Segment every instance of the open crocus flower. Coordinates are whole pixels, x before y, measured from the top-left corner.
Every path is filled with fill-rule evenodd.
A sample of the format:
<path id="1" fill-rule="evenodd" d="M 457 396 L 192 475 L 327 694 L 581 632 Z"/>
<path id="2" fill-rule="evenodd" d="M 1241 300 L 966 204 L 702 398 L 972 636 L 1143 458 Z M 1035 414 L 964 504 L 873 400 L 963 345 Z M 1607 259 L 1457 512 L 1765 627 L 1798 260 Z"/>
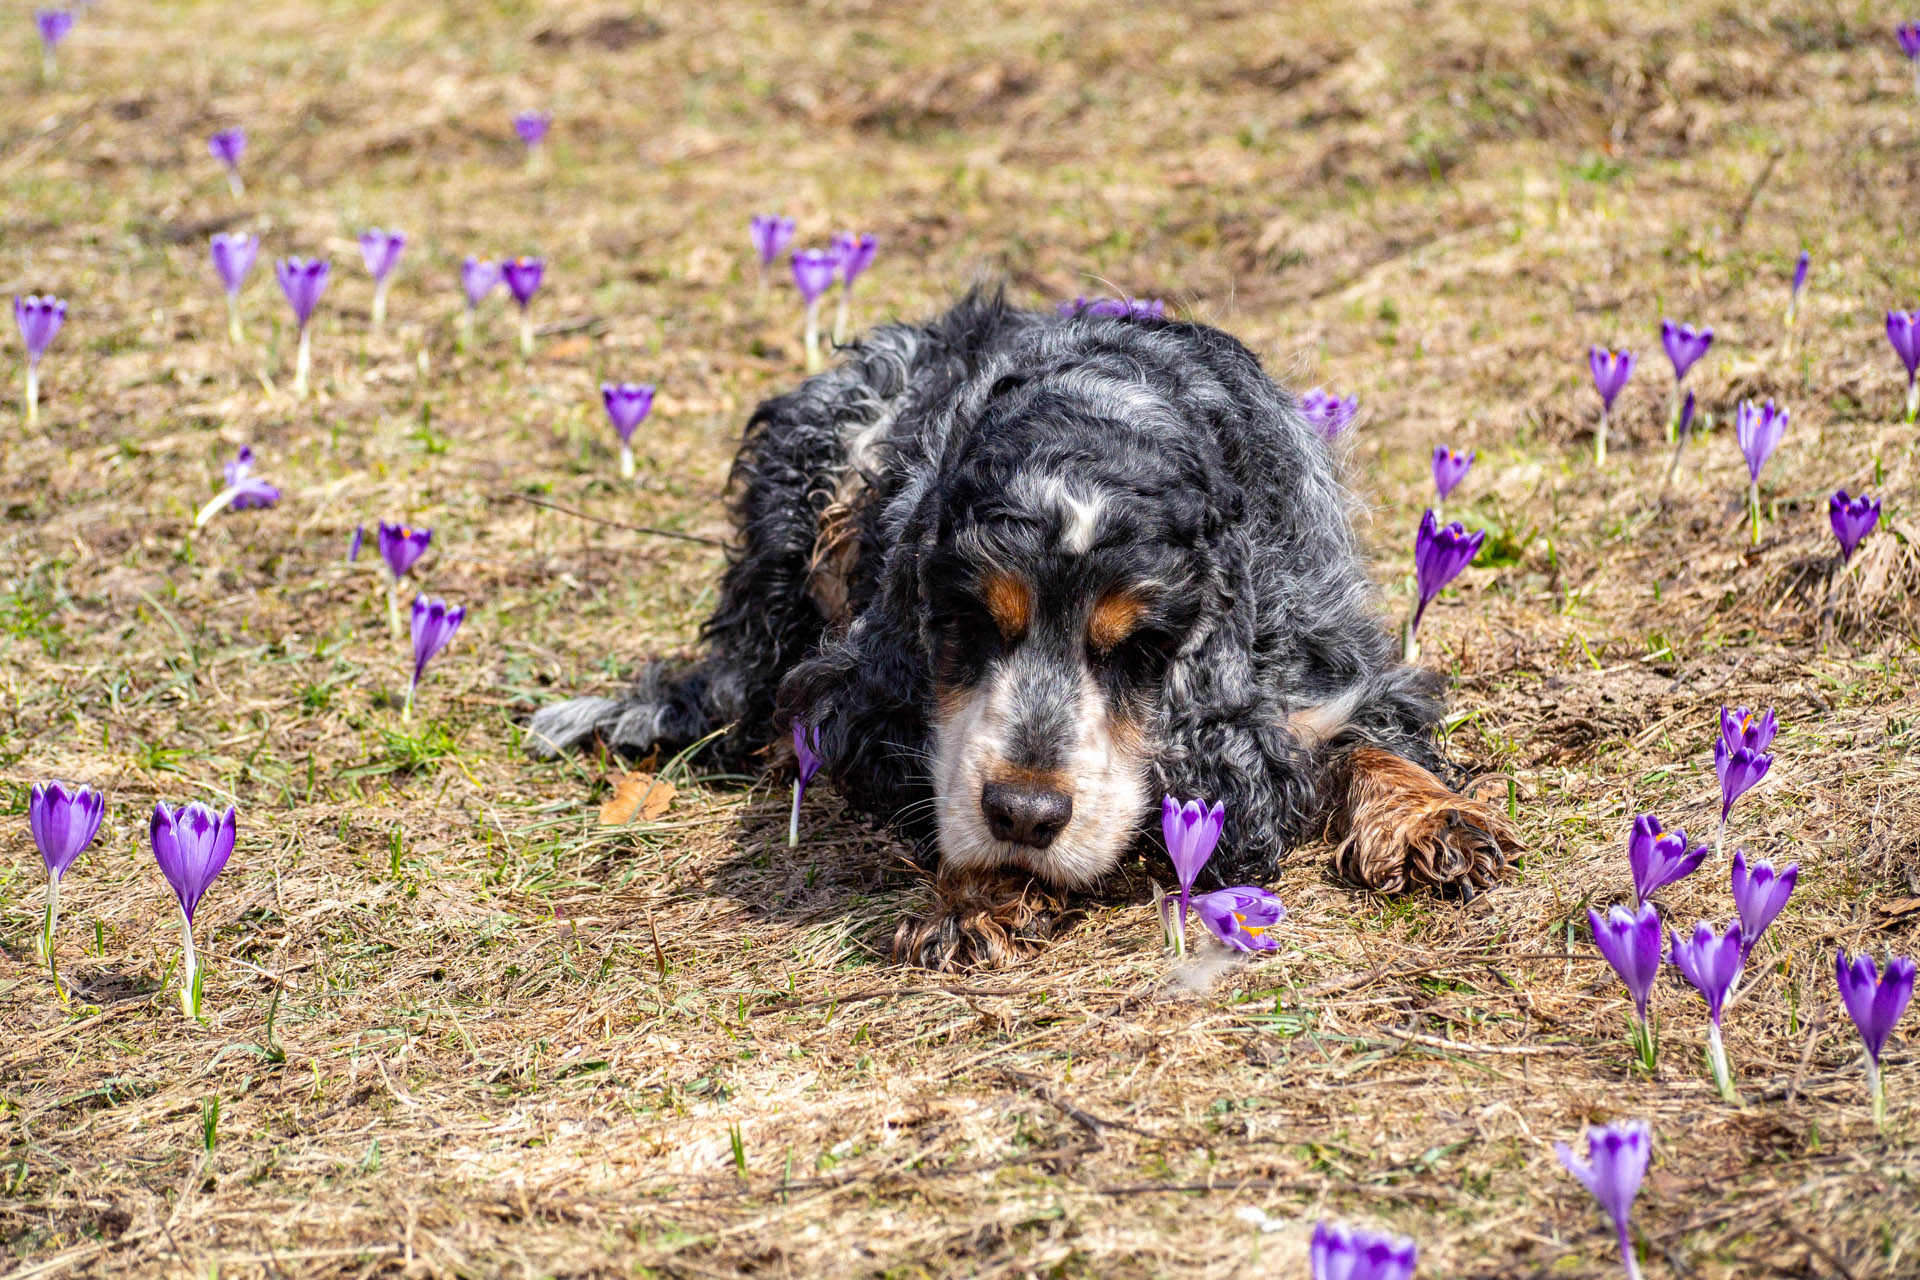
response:
<path id="1" fill-rule="evenodd" d="M 359 240 L 364 262 L 375 283 L 371 312 L 371 327 L 377 333 L 383 328 L 386 312 L 387 292 L 391 276 L 408 242 L 404 233 L 373 227 L 362 233 Z"/>
<path id="2" fill-rule="evenodd" d="M 793 252 L 790 261 L 792 276 L 805 304 L 805 347 L 807 372 L 817 372 L 822 366 L 819 338 L 819 307 L 821 298 L 831 286 L 838 268 L 838 257 L 832 250 L 808 249 Z"/>
<path id="3" fill-rule="evenodd" d="M 1885 322 L 1888 339 L 1905 367 L 1908 379 L 1906 399 L 1906 420 L 1910 425 L 1920 413 L 1920 312 L 1888 311 Z"/>
<path id="4" fill-rule="evenodd" d="M 403 723 L 409 722 L 418 686 L 432 660 L 451 642 L 464 620 L 466 613 L 465 607 L 451 607 L 443 600 L 416 595 L 412 608 L 412 641 L 414 664 L 403 710 Z"/>
<path id="5" fill-rule="evenodd" d="M 477 308 L 491 291 L 503 281 L 499 264 L 470 256 L 465 258 L 461 270 L 461 282 L 466 301 L 460 337 L 460 345 L 463 350 L 471 346 L 475 335 Z"/>
<path id="6" fill-rule="evenodd" d="M 237 127 L 218 131 L 208 138 L 208 152 L 223 167 L 231 193 L 237 199 L 244 195 L 244 185 L 239 170 L 240 161 L 247 147 L 247 135 L 243 129 Z"/>
<path id="7" fill-rule="evenodd" d="M 1710 1015 L 1708 1062 L 1721 1095 L 1726 1101 L 1739 1105 L 1740 1099 L 1733 1087 L 1721 1032 L 1721 1020 L 1727 1000 L 1743 972 L 1746 950 L 1740 921 L 1731 921 L 1723 933 L 1717 933 L 1708 922 L 1699 922 L 1690 938 L 1683 938 L 1677 930 L 1672 933 L 1671 959 L 1674 964 L 1706 1000 Z"/>
<path id="8" fill-rule="evenodd" d="M 1342 398 L 1316 386 L 1307 392 L 1299 400 L 1300 411 L 1311 426 L 1326 440 L 1331 442 L 1337 439 L 1353 421 L 1357 413 L 1357 396 Z"/>
<path id="9" fill-rule="evenodd" d="M 1788 409 L 1776 407 L 1770 399 L 1764 406 L 1755 406 L 1751 401 L 1743 401 L 1738 407 L 1736 415 L 1736 437 L 1750 474 L 1749 506 L 1751 515 L 1753 544 L 1758 545 L 1760 509 L 1758 484 L 1761 471 L 1782 440 L 1790 415 Z"/>
<path id="10" fill-rule="evenodd" d="M 34 784 L 29 795 L 28 812 L 30 831 L 49 874 L 46 909 L 42 931 L 36 940 L 36 951 L 48 966 L 57 995 L 64 999 L 55 961 L 53 940 L 57 924 L 59 886 L 64 873 L 96 836 L 104 815 L 104 797 L 91 787 L 54 781 Z"/>
<path id="11" fill-rule="evenodd" d="M 1714 742 L 1714 760 L 1722 794 L 1722 814 L 1715 844 L 1716 855 L 1724 840 L 1731 809 L 1737 800 L 1767 775 L 1775 756 L 1753 746 L 1732 742 L 1725 733 Z"/>
<path id="12" fill-rule="evenodd" d="M 1749 956 L 1762 935 L 1786 904 L 1796 886 L 1799 869 L 1797 863 L 1791 863 L 1783 870 L 1777 870 L 1770 862 L 1747 863 L 1744 850 L 1736 850 L 1731 863 L 1731 889 L 1740 920 L 1744 952 Z"/>
<path id="13" fill-rule="evenodd" d="M 1312 1280 L 1412 1280 L 1417 1263 L 1417 1247 L 1411 1239 L 1348 1227 L 1344 1224 L 1322 1221 L 1316 1225 L 1311 1238 L 1309 1260 Z"/>
<path id="14" fill-rule="evenodd" d="M 551 126 L 552 118 L 548 113 L 529 110 L 517 114 L 513 117 L 512 124 L 515 133 L 528 152 L 528 162 L 530 167 L 535 163 L 539 150 L 546 140 Z"/>
<path id="15" fill-rule="evenodd" d="M 531 358 L 534 348 L 534 332 L 529 307 L 531 301 L 543 282 L 545 264 L 543 259 L 522 256 L 502 263 L 500 269 L 502 278 L 520 310 L 520 345 L 523 356 Z"/>
<path id="16" fill-rule="evenodd" d="M 38 366 L 41 358 L 64 323 L 68 309 L 66 301 L 52 296 L 16 295 L 13 302 L 14 314 L 26 353 L 25 398 L 27 426 L 37 424 L 38 387 Z"/>
<path id="17" fill-rule="evenodd" d="M 1430 509 L 1425 512 L 1416 537 L 1415 562 L 1417 599 L 1403 635 L 1403 657 L 1409 663 L 1418 657 L 1417 630 L 1426 609 L 1445 587 L 1454 580 L 1477 555 L 1486 537 L 1484 529 L 1469 535 L 1458 521 L 1441 528 L 1435 512 Z"/>
<path id="18" fill-rule="evenodd" d="M 768 282 L 768 271 L 786 250 L 795 235 L 796 225 L 794 218 L 771 214 L 754 214 L 750 219 L 750 238 L 756 255 L 760 288 L 764 293 Z"/>
<path id="19" fill-rule="evenodd" d="M 1192 898 L 1193 908 L 1212 933 L 1229 948 L 1244 952 L 1276 950 L 1280 941 L 1269 931 L 1287 916 L 1286 908 L 1277 895 L 1259 886 L 1243 885 L 1214 891 Z"/>
<path id="20" fill-rule="evenodd" d="M 390 572 L 388 592 L 390 632 L 397 638 L 400 634 L 399 594 L 402 581 L 429 547 L 432 537 L 431 529 L 389 524 L 381 520 L 377 527 L 377 547 Z"/>
<path id="21" fill-rule="evenodd" d="M 150 844 L 158 866 L 175 893 L 181 910 L 184 942 L 184 961 L 181 1003 L 188 1016 L 199 1019 L 203 973 L 194 946 L 193 917 L 198 903 L 226 864 L 235 846 L 236 812 L 230 805 L 224 815 L 216 815 L 207 807 L 195 801 L 172 811 L 163 803 L 157 804 L 150 825 Z"/>
<path id="22" fill-rule="evenodd" d="M 1850 959 L 1844 949 L 1836 952 L 1836 976 L 1841 998 L 1861 1038 L 1867 1053 L 1867 1072 L 1875 1122 L 1884 1126 L 1886 1115 L 1884 1091 L 1879 1069 L 1880 1058 L 1892 1031 L 1912 1000 L 1917 969 L 1912 959 L 1889 956 L 1883 969 L 1877 969 L 1872 959 L 1863 953 Z"/>
<path id="23" fill-rule="evenodd" d="M 1629 858 L 1637 898 L 1643 903 L 1656 891 L 1685 877 L 1698 868 L 1709 850 L 1703 845 L 1689 846 L 1684 830 L 1665 832 L 1659 819 L 1650 813 L 1636 817 L 1629 838 Z"/>
<path id="24" fill-rule="evenodd" d="M 1595 465 L 1605 465 L 1606 459 L 1610 416 L 1616 399 L 1629 381 L 1637 359 L 1629 350 L 1623 349 L 1616 353 L 1598 345 L 1589 349 L 1589 368 L 1595 388 L 1603 402 L 1595 435 Z"/>
<path id="25" fill-rule="evenodd" d="M 298 331 L 298 345 L 294 391 L 296 398 L 305 398 L 309 389 L 311 370 L 311 321 L 328 281 L 331 266 L 327 260 L 290 257 L 275 262 L 276 276 L 295 318 Z"/>
<path id="26" fill-rule="evenodd" d="M 249 446 L 242 446 L 235 458 L 223 464 L 225 486 L 196 515 L 193 524 L 194 529 L 202 527 L 222 510 L 230 506 L 236 510 L 268 508 L 276 504 L 282 495 L 278 487 L 252 473 L 254 454 Z"/>
<path id="27" fill-rule="evenodd" d="M 1472 449 L 1460 454 L 1447 446 L 1435 445 L 1432 457 L 1432 475 L 1439 503 L 1444 504 L 1464 478 L 1475 461 L 1476 453 Z"/>
<path id="28" fill-rule="evenodd" d="M 1625 984 L 1634 1003 L 1636 1016 L 1630 1027 L 1630 1041 L 1642 1068 L 1652 1073 L 1658 1046 L 1649 1018 L 1648 1001 L 1664 959 L 1664 929 L 1655 905 L 1643 901 L 1636 913 L 1615 905 L 1603 916 L 1596 908 L 1589 908 L 1589 922 L 1597 948 Z"/>
<path id="29" fill-rule="evenodd" d="M 1678 424 L 1682 385 L 1689 371 L 1708 351 L 1714 339 L 1712 328 L 1696 328 L 1664 319 L 1661 328 L 1662 344 L 1674 368 L 1675 382 L 1672 407 L 1667 424 L 1669 441 L 1679 439 Z"/>
<path id="30" fill-rule="evenodd" d="M 256 261 L 259 245 L 258 236 L 248 233 L 216 233 L 210 238 L 211 257 L 224 289 L 229 317 L 229 338 L 238 345 L 244 338 L 239 302 L 240 292 Z"/>
<path id="31" fill-rule="evenodd" d="M 843 344 L 848 338 L 850 297 L 854 282 L 871 264 L 877 254 L 877 238 L 870 234 L 855 235 L 849 231 L 834 236 L 831 243 L 832 250 L 838 258 L 838 268 L 842 283 L 833 332 L 833 342 Z"/>
<path id="32" fill-rule="evenodd" d="M 804 792 L 823 764 L 819 741 L 819 728 L 796 719 L 791 727 L 796 764 L 793 802 L 790 819 L 789 842 L 790 847 L 797 845 L 799 816 Z"/>
<path id="33" fill-rule="evenodd" d="M 1743 705 L 1731 708 L 1723 707 L 1720 713 L 1720 736 L 1730 749 L 1746 748 L 1756 752 L 1766 752 L 1778 734 L 1778 718 L 1772 708 L 1756 713 Z"/>
<path id="34" fill-rule="evenodd" d="M 605 410 L 620 439 L 620 475 L 630 480 L 636 472 L 631 442 L 634 432 L 651 410 L 656 388 L 651 384 L 602 382 L 601 389 Z"/>
<path id="35" fill-rule="evenodd" d="M 1224 807 L 1217 802 L 1210 807 L 1198 799 L 1181 802 L 1169 795 L 1162 798 L 1162 834 L 1179 888 L 1177 899 L 1177 917 L 1171 931 L 1176 950 L 1184 954 L 1186 918 L 1193 884 L 1218 845 L 1224 826 Z"/>
<path id="36" fill-rule="evenodd" d="M 1580 1160 L 1567 1144 L 1556 1142 L 1553 1147 L 1563 1167 L 1586 1187 L 1606 1212 L 1614 1228 L 1628 1280 L 1640 1280 L 1640 1270 L 1632 1242 L 1631 1211 L 1650 1161 L 1651 1135 L 1645 1122 L 1630 1122 L 1587 1129 L 1588 1159 Z"/>
<path id="37" fill-rule="evenodd" d="M 1830 525 L 1840 546 L 1843 565 L 1849 563 L 1852 555 L 1862 541 L 1876 526 L 1881 513 L 1881 502 L 1864 494 L 1850 498 L 1846 490 L 1842 489 L 1835 492 L 1829 499 Z"/>
<path id="38" fill-rule="evenodd" d="M 56 50 L 71 32 L 75 19 L 71 11 L 59 9 L 37 9 L 35 13 L 36 28 L 42 44 L 42 70 L 44 78 L 50 81 L 57 76 Z"/>

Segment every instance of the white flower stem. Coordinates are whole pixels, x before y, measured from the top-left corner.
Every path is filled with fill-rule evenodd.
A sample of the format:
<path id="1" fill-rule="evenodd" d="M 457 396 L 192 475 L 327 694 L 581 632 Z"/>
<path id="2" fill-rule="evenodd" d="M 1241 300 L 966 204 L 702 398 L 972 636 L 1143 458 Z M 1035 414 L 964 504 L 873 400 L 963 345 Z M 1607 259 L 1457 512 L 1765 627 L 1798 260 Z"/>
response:
<path id="1" fill-rule="evenodd" d="M 296 399 L 305 399 L 308 394 L 310 382 L 312 358 L 311 353 L 311 330 L 309 325 L 302 325 L 299 334 L 296 362 L 296 371 L 293 392 Z"/>
<path id="2" fill-rule="evenodd" d="M 1418 612 L 1417 607 L 1410 613 L 1402 631 L 1402 660 L 1406 663 L 1412 663 L 1418 660 L 1420 648 L 1417 638 Z"/>
<path id="3" fill-rule="evenodd" d="M 243 198 L 245 193 L 244 184 L 237 167 L 228 167 L 227 172 L 227 178 L 230 191 L 235 199 Z"/>
<path id="4" fill-rule="evenodd" d="M 817 298 L 808 303 L 805 316 L 805 366 L 808 373 L 818 372 L 822 366 L 819 338 L 819 318 L 820 302 Z"/>
<path id="5" fill-rule="evenodd" d="M 846 342 L 850 323 L 850 285 L 842 288 L 838 301 L 832 335 L 832 339 L 835 345 L 841 345 Z"/>
<path id="6" fill-rule="evenodd" d="M 182 925 L 184 942 L 181 999 L 182 1010 L 189 1017 L 197 1020 L 199 1016 L 200 973 L 190 920 L 183 910 Z"/>
<path id="7" fill-rule="evenodd" d="M 238 297 L 234 294 L 227 294 L 228 334 L 231 344 L 240 345 L 245 341 Z"/>
<path id="8" fill-rule="evenodd" d="M 240 492 L 237 486 L 229 486 L 218 493 L 196 514 L 192 528 L 196 530 L 202 527 L 221 511 L 233 502 Z"/>
<path id="9" fill-rule="evenodd" d="M 1910 376 L 1909 387 L 1906 400 L 1906 422 L 1911 425 L 1920 415 L 1920 380 Z"/>
<path id="10" fill-rule="evenodd" d="M 630 443 L 623 441 L 620 447 L 620 474 L 623 479 L 632 479 L 636 472 L 635 459 Z"/>
<path id="11" fill-rule="evenodd" d="M 476 308 L 469 304 L 464 310 L 461 317 L 457 339 L 458 350 L 464 352 L 471 348 L 474 342 L 476 327 Z"/>
<path id="12" fill-rule="evenodd" d="M 371 328 L 373 333 L 378 334 L 383 330 L 386 316 L 388 280 L 384 278 L 376 282 L 371 307 Z"/>
<path id="13" fill-rule="evenodd" d="M 520 347 L 523 357 L 531 359 L 534 353 L 534 326 L 529 311 L 523 306 L 521 310 L 520 321 Z"/>
<path id="14" fill-rule="evenodd" d="M 789 842 L 790 847 L 797 846 L 800 813 L 804 786 L 797 778 L 793 790 L 793 802 L 790 815 Z"/>
<path id="15" fill-rule="evenodd" d="M 1744 1102 L 1733 1086 L 1720 1026 L 1716 1023 L 1710 1023 L 1708 1051 L 1708 1062 L 1717 1087 L 1723 1100 L 1733 1105 L 1743 1106 Z"/>
<path id="16" fill-rule="evenodd" d="M 395 639 L 401 638 L 402 634 L 399 598 L 400 594 L 400 579 L 394 576 L 389 582 L 387 595 L 390 632 Z"/>
<path id="17" fill-rule="evenodd" d="M 1676 381 L 1670 400 L 1669 411 L 1666 422 L 1666 438 L 1670 444 L 1678 439 L 1678 426 L 1682 400 L 1680 383 Z"/>
<path id="18" fill-rule="evenodd" d="M 57 62 L 50 46 L 43 49 L 42 68 L 43 79 L 50 84 L 57 79 L 58 71 Z"/>
<path id="19" fill-rule="evenodd" d="M 1750 482 L 1748 501 L 1751 523 L 1751 544 L 1758 547 L 1760 539 L 1760 502 L 1757 479 Z"/>
<path id="20" fill-rule="evenodd" d="M 1608 409 L 1603 405 L 1600 414 L 1595 435 L 1595 463 L 1597 467 L 1604 467 L 1607 459 Z"/>
<path id="21" fill-rule="evenodd" d="M 1884 1128 L 1887 1120 L 1887 1111 L 1883 1078 L 1877 1062 L 1872 1055 L 1867 1054 L 1866 1069 L 1873 1116 L 1877 1128 Z"/>
<path id="22" fill-rule="evenodd" d="M 37 425 L 38 415 L 38 376 L 36 363 L 29 361 L 26 369 L 25 386 L 25 408 L 26 424 L 30 427 Z"/>

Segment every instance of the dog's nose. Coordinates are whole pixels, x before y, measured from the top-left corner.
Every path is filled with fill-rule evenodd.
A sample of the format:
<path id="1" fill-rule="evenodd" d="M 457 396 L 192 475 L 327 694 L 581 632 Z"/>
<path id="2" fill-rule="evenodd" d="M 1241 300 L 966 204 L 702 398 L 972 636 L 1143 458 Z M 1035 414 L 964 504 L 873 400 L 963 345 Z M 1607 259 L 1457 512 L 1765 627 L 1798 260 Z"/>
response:
<path id="1" fill-rule="evenodd" d="M 991 832 L 997 839 L 1042 849 L 1048 847 L 1072 818 L 1073 803 L 1070 795 L 1047 787 L 1011 782 L 989 782 L 982 789 L 981 806 Z"/>

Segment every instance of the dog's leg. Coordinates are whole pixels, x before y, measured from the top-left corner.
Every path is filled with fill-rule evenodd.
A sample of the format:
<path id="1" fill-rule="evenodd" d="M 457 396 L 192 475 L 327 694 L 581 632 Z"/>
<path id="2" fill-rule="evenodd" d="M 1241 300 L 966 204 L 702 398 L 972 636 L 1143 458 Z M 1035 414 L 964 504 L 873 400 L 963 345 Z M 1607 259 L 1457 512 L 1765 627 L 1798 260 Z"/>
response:
<path id="1" fill-rule="evenodd" d="M 1521 845 L 1505 816 L 1482 802 L 1455 793 L 1422 766 L 1378 747 L 1360 747 L 1335 760 L 1330 778 L 1329 837 L 1337 841 L 1333 866 L 1344 878 L 1382 892 L 1399 893 L 1421 886 L 1469 898 L 1495 883 Z"/>
<path id="2" fill-rule="evenodd" d="M 941 874 L 934 883 L 936 902 L 927 914 L 902 920 L 896 931 L 891 952 L 895 962 L 943 972 L 1008 968 L 1037 953 L 1066 923 L 1070 915 L 1063 900 L 1027 873 L 1013 870 L 973 870 Z"/>
<path id="3" fill-rule="evenodd" d="M 629 693 L 624 698 L 582 697 L 541 708 L 530 720 L 523 743 L 528 753 L 538 758 L 552 758 L 596 737 L 611 750 L 633 757 L 643 756 L 656 747 L 678 748 L 699 740 L 715 726 L 710 712 L 711 682 L 709 663 L 671 664 L 656 661 L 647 664 Z"/>

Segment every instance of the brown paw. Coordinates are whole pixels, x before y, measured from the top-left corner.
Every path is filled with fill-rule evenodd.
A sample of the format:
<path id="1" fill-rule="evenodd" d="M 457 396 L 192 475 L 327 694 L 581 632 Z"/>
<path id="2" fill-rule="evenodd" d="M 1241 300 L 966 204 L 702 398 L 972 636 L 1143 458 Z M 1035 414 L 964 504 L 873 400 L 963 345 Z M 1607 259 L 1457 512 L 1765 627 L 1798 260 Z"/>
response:
<path id="1" fill-rule="evenodd" d="M 1469 899 L 1498 881 L 1522 845 L 1506 817 L 1483 802 L 1453 792 L 1424 768 L 1377 748 L 1360 748 L 1343 761 L 1342 791 L 1331 819 L 1336 873 L 1380 892 L 1397 893 L 1421 887 Z"/>
<path id="2" fill-rule="evenodd" d="M 934 883 L 936 902 L 928 914 L 903 920 L 896 931 L 891 954 L 894 962 L 942 972 L 1009 968 L 1038 953 L 1066 924 L 1069 914 L 1061 900 L 1025 873 L 967 872 L 941 876 Z"/>

